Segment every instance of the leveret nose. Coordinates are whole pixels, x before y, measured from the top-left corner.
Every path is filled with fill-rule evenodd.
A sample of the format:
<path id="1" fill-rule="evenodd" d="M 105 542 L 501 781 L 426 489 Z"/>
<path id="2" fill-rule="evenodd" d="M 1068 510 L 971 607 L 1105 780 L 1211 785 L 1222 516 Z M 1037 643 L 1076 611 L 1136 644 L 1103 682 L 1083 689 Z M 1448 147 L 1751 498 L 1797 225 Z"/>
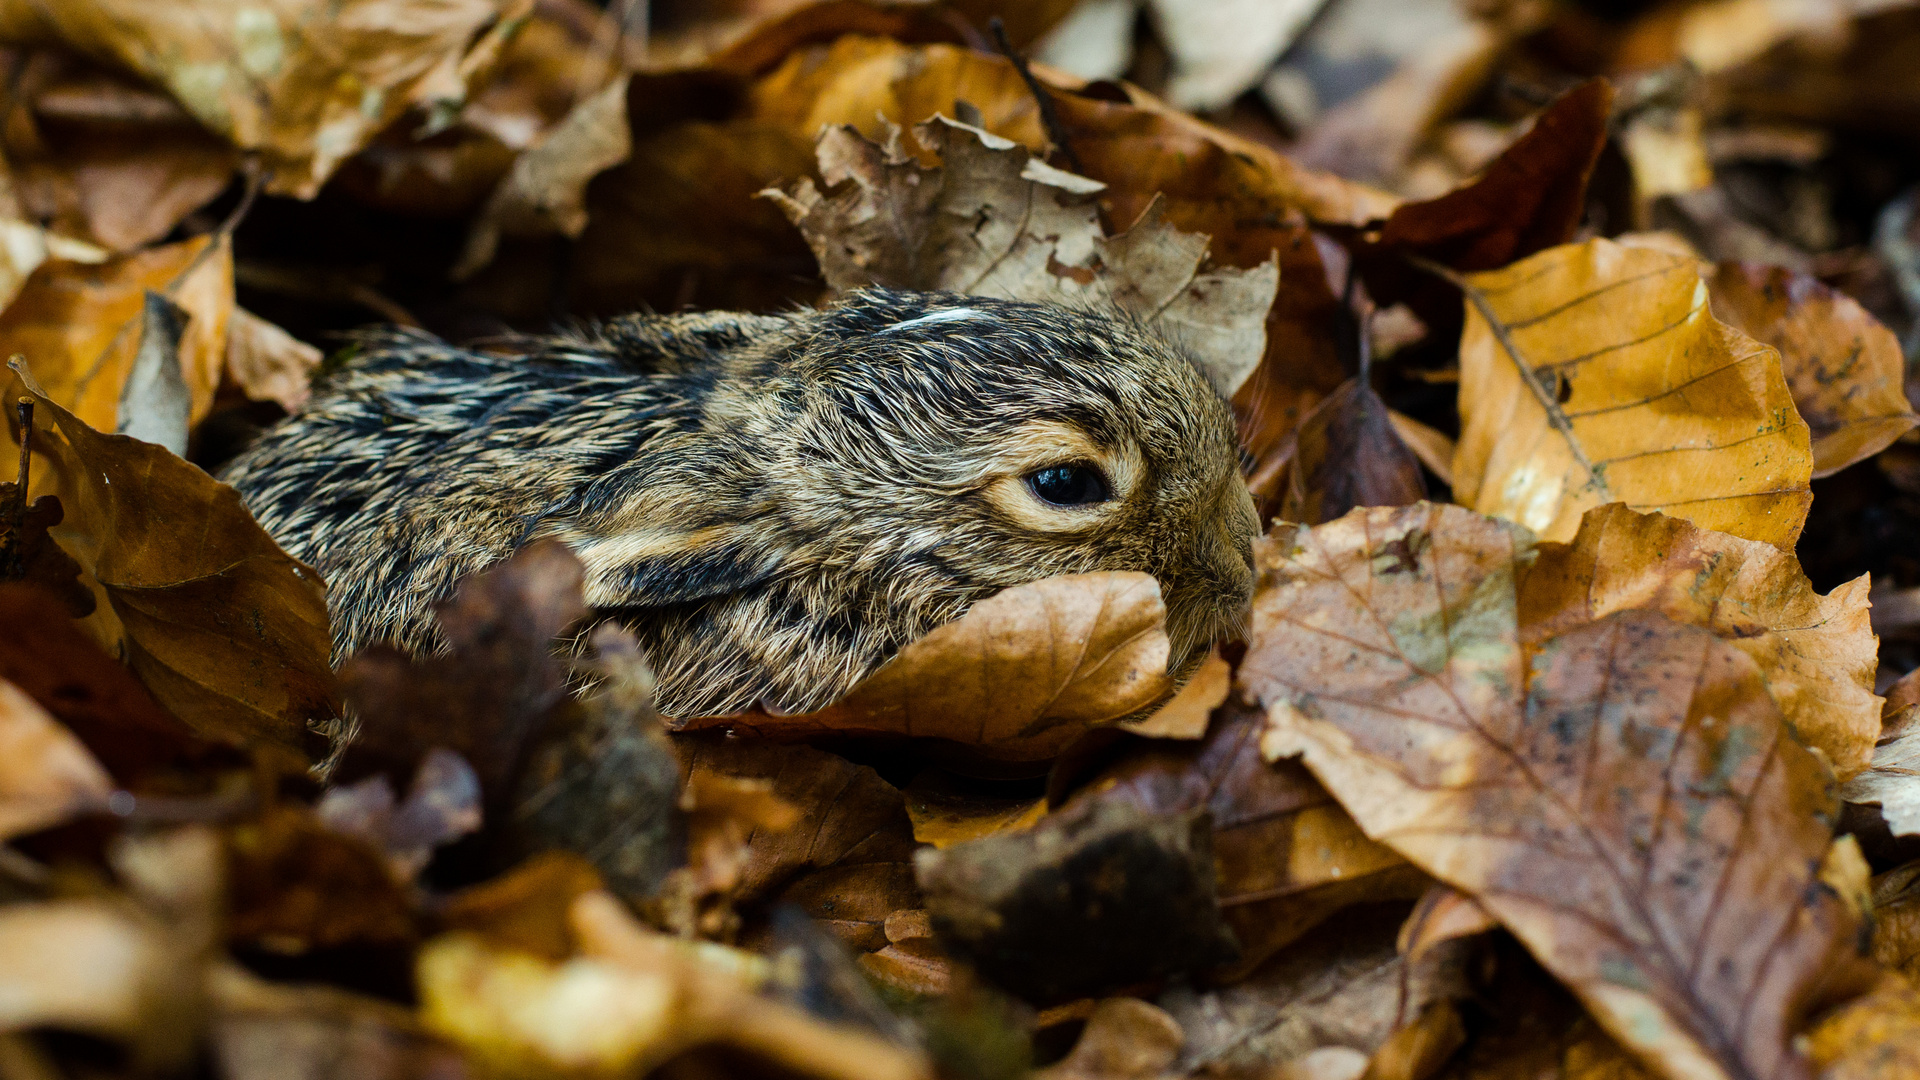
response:
<path id="1" fill-rule="evenodd" d="M 1255 578 L 1251 543 L 1258 530 L 1258 517 L 1255 504 L 1245 484 L 1236 475 L 1225 485 L 1217 501 L 1215 512 L 1209 516 L 1211 525 L 1206 531 L 1206 559 L 1230 590 L 1243 602 L 1251 597 Z"/>

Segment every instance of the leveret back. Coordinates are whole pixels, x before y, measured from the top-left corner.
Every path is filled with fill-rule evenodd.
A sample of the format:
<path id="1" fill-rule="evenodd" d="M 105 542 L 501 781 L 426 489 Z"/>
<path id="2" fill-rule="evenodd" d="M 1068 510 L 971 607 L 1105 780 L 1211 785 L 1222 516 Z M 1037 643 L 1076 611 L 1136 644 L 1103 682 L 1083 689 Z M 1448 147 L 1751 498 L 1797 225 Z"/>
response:
<path id="1" fill-rule="evenodd" d="M 544 536 L 565 540 L 586 564 L 588 603 L 633 625 L 656 667 L 662 711 L 679 715 L 740 711 L 758 705 L 791 711 L 825 705 L 907 643 L 999 589 L 1053 574 L 1120 569 L 1154 573 L 1167 600 L 1176 667 L 1192 665 L 1215 635 L 1238 617 L 1251 590 L 1252 503 L 1238 477 L 1231 414 L 1185 357 L 1151 331 L 1119 315 L 961 296 L 864 290 L 827 309 L 770 317 L 722 314 L 619 319 L 593 337 L 551 339 L 531 356 L 489 357 L 402 330 L 373 334 L 317 391 L 312 408 L 263 436 L 227 473 L 266 529 L 327 578 L 337 655 L 380 640 L 418 651 L 438 644 L 430 610 L 459 579 Z"/>

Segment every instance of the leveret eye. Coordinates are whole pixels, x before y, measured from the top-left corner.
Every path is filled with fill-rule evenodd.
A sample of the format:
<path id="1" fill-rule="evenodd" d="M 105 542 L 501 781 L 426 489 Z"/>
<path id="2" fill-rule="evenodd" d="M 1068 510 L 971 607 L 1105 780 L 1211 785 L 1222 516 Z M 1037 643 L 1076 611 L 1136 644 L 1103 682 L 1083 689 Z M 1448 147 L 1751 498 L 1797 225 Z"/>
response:
<path id="1" fill-rule="evenodd" d="M 1037 470 L 1026 477 L 1026 483 L 1035 496 L 1044 502 L 1059 506 L 1076 506 L 1100 503 L 1113 497 L 1106 478 L 1100 470 L 1091 465 L 1076 463 L 1067 465 L 1051 466 Z"/>

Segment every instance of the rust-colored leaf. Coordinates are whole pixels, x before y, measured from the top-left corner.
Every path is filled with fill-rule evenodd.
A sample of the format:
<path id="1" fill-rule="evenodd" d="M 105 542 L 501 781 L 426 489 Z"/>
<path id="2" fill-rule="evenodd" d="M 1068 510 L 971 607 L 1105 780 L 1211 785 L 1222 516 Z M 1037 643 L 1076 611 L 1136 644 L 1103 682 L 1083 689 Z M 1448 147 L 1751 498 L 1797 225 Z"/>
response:
<path id="1" fill-rule="evenodd" d="M 313 747 L 309 726 L 331 719 L 335 708 L 323 585 L 314 571 L 283 553 L 248 514 L 235 491 L 157 445 L 96 431 L 21 377 L 11 384 L 35 399 L 33 439 L 36 485 L 58 494 L 67 516 L 50 534 L 100 586 L 106 609 L 94 615 L 95 634 L 123 657 L 160 704 L 203 736 L 243 746 L 289 753 L 304 761 Z"/>
<path id="2" fill-rule="evenodd" d="M 1711 309 L 1722 320 L 1780 351 L 1785 377 L 1799 412 L 1810 427 L 1815 478 L 1827 476 L 1879 452 L 1920 422 L 1908 401 L 1904 388 L 1905 360 L 1897 337 L 1850 297 L 1789 268 L 1727 262 L 1719 264 L 1709 281 Z"/>
<path id="3" fill-rule="evenodd" d="M 1751 657 L 1766 675 L 1769 690 L 1800 740 L 1820 750 L 1841 780 L 1865 769 L 1880 731 L 1882 703 L 1871 691 L 1877 666 L 1877 643 L 1869 624 L 1865 575 L 1824 595 L 1815 592 L 1795 557 L 1769 545 L 1703 529 L 1682 519 L 1644 513 L 1616 504 L 1588 511 L 1571 543 L 1541 543 L 1536 563 L 1525 573 L 1518 598 L 1522 640 L 1528 647 L 1614 612 L 1635 608 L 1658 611 L 1672 619 L 1707 628 Z"/>
<path id="4" fill-rule="evenodd" d="M 1087 729 L 1131 719 L 1173 692 L 1174 683 L 1167 670 L 1168 645 L 1158 585 L 1150 576 L 1126 571 L 1052 577 L 1009 589 L 976 604 L 966 615 L 914 642 L 835 704 L 814 713 L 787 715 L 761 713 L 669 721 L 676 731 L 723 726 L 784 738 L 819 734 L 898 735 L 949 741 L 991 760 L 1032 761 L 1053 757 Z"/>
<path id="5" fill-rule="evenodd" d="M 1786 548 L 1799 536 L 1810 502 L 1811 455 L 1806 424 L 1794 409 L 1776 351 L 1715 320 L 1707 309 L 1707 291 L 1690 259 L 1597 239 L 1553 248 L 1501 270 L 1471 275 L 1458 281 L 1467 296 L 1467 323 L 1460 342 L 1462 435 L 1454 459 L 1454 495 L 1464 506 L 1515 520 L 1550 540 L 1570 539 L 1586 509 L 1612 502 L 1687 518 L 1699 526 Z"/>
<path id="6" fill-rule="evenodd" d="M 1277 951 L 1309 933 L 1339 909 L 1355 904 L 1419 896 L 1428 879 L 1388 848 L 1369 839 L 1304 767 L 1292 761 L 1266 765 L 1258 749 L 1265 713 L 1234 698 L 1218 714 L 1203 742 L 1189 746 L 1157 742 L 1138 746 L 1090 781 L 1075 802 L 1091 797 L 1126 800 L 1156 814 L 1206 810 L 1212 820 L 1214 865 L 1221 916 L 1240 943 L 1241 957 L 1214 976 L 1226 982 L 1252 971 Z"/>
<path id="7" fill-rule="evenodd" d="M 1241 673 L 1271 713 L 1263 749 L 1271 758 L 1299 754 L 1371 836 L 1484 905 L 1578 995 L 1607 1031 L 1650 1063 L 1693 1076 L 1810 1077 L 1789 1039 L 1801 1019 L 1825 1000 L 1859 990 L 1854 913 L 1819 877 L 1836 810 L 1825 766 L 1789 735 L 1757 664 L 1714 634 L 1646 611 L 1623 611 L 1546 641 L 1531 657 L 1522 649 L 1516 617 L 1516 573 L 1530 555 L 1526 533 L 1460 508 L 1424 505 L 1394 510 L 1363 510 L 1318 529 L 1282 528 L 1260 543 L 1252 643 Z"/>

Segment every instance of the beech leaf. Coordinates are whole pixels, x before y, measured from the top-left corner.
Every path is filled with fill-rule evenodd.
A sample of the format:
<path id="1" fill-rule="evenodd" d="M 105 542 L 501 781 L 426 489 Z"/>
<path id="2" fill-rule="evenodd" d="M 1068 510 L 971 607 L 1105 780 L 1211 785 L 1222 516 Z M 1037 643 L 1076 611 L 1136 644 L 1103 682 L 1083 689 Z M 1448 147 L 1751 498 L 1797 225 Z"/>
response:
<path id="1" fill-rule="evenodd" d="M 35 401 L 33 446 L 36 478 L 57 493 L 67 514 L 49 533 L 97 581 L 109 611 L 94 615 L 99 636 L 130 665 L 160 704 L 204 737 L 253 748 L 276 748 L 305 760 L 311 747 L 309 725 L 329 721 L 335 711 L 324 587 L 315 571 L 282 552 L 247 512 L 235 490 L 162 448 L 124 435 L 101 434 L 42 393 L 15 362 L 14 392 L 27 391 Z"/>
<path id="2" fill-rule="evenodd" d="M 1132 572 L 1102 572 L 1048 578 L 1011 588 L 979 602 L 964 616 L 911 643 L 836 703 L 813 713 L 786 715 L 763 713 L 668 720 L 669 728 L 684 730 L 724 726 L 765 736 L 791 738 L 815 735 L 900 735 L 951 741 L 987 759 L 1031 762 L 1053 757 L 1088 729 L 1134 718 L 1175 690 L 1167 669 L 1169 650 L 1159 585 L 1151 576 Z"/>
<path id="3" fill-rule="evenodd" d="M 1783 267 L 1725 262 L 1709 278 L 1711 307 L 1722 320 L 1780 351 L 1784 372 L 1799 412 L 1810 426 L 1815 477 L 1824 477 L 1879 452 L 1919 422 L 1904 391 L 1905 360 L 1898 338 L 1853 299 L 1802 273 Z"/>
<path id="4" fill-rule="evenodd" d="M 1274 758 L 1299 754 L 1372 837 L 1481 903 L 1576 993 L 1612 1036 L 1670 1076 L 1804 1078 L 1813 1072 L 1789 1040 L 1823 994 L 1850 991 L 1858 915 L 1820 879 L 1836 813 L 1828 770 L 1788 733 L 1757 664 L 1711 632 L 1647 611 L 1622 611 L 1544 642 L 1531 657 L 1522 649 L 1516 618 L 1516 573 L 1532 553 L 1524 530 L 1462 509 L 1427 505 L 1362 511 L 1313 530 L 1284 525 L 1258 544 L 1253 636 L 1241 675 L 1270 712 L 1262 750 Z"/>
<path id="5" fill-rule="evenodd" d="M 1707 530 L 1679 518 L 1639 513 L 1616 503 L 1587 512 L 1570 544 L 1543 543 L 1519 590 L 1522 641 L 1531 646 L 1577 626 L 1629 608 L 1655 609 L 1673 620 L 1707 628 L 1749 655 L 1767 675 L 1770 693 L 1801 740 L 1821 750 L 1841 780 L 1864 770 L 1880 733 L 1882 701 L 1871 692 L 1878 664 L 1877 643 L 1869 623 L 1868 578 L 1864 575 L 1824 595 L 1815 592 L 1796 558 L 1770 545 Z"/>
<path id="6" fill-rule="evenodd" d="M 1801 531 L 1809 505 L 1812 463 L 1807 426 L 1795 410 L 1776 351 L 1713 319 L 1693 260 L 1597 239 L 1549 249 L 1506 268 L 1457 278 L 1469 306 L 1460 348 L 1462 433 L 1454 459 L 1454 495 L 1465 506 L 1514 520 L 1550 540 L 1568 540 L 1586 509 L 1617 501 L 1686 518 L 1705 528 L 1789 548 Z"/>

